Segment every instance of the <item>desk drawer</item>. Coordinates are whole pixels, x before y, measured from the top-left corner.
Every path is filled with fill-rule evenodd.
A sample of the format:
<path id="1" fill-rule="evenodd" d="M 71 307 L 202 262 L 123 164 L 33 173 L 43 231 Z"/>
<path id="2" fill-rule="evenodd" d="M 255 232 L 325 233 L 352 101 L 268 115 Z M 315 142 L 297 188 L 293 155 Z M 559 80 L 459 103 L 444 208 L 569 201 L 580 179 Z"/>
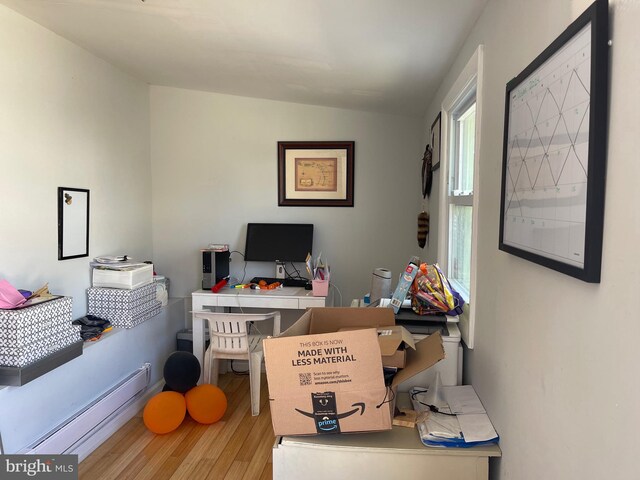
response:
<path id="1" fill-rule="evenodd" d="M 203 310 L 205 306 L 214 307 L 218 306 L 218 297 L 214 295 L 208 294 L 210 295 L 192 295 L 192 310 L 196 311 L 197 310 Z"/>
<path id="2" fill-rule="evenodd" d="M 237 298 L 221 297 L 218 298 L 218 306 L 225 307 L 238 307 L 257 308 L 280 309 L 298 309 L 298 299 L 294 298 L 285 298 L 257 296 L 255 298 L 247 297 L 235 297 Z"/>
<path id="3" fill-rule="evenodd" d="M 299 308 L 302 309 L 312 308 L 325 307 L 326 297 L 307 297 L 299 300 Z"/>

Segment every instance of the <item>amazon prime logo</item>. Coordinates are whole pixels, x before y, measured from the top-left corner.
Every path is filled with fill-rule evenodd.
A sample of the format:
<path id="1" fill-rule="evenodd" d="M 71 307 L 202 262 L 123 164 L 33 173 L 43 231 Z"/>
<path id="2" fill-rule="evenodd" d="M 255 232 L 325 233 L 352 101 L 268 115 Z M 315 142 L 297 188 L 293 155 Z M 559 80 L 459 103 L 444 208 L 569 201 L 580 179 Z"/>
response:
<path id="1" fill-rule="evenodd" d="M 339 429 L 338 420 L 335 418 L 331 419 L 325 416 L 321 420 L 317 421 L 317 429 L 321 430 L 325 432 L 333 432 Z"/>

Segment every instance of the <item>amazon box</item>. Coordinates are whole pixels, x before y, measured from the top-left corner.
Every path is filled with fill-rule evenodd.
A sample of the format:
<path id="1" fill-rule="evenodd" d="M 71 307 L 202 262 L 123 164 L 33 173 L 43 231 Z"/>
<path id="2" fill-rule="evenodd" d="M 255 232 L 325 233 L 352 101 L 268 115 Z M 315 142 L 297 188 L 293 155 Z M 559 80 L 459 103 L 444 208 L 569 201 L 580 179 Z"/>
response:
<path id="1" fill-rule="evenodd" d="M 392 309 L 382 308 L 314 308 L 309 310 L 279 337 L 265 339 L 263 343 L 273 427 L 275 435 L 303 435 L 390 430 L 392 425 L 393 401 L 397 385 L 435 364 L 444 357 L 444 350 L 439 332 L 415 344 L 415 350 L 407 349 L 405 367 L 398 372 L 389 386 L 384 383 L 378 328 L 395 326 L 395 318 Z"/>
<path id="2" fill-rule="evenodd" d="M 383 366 L 388 367 L 404 368 L 406 364 L 408 349 L 416 349 L 412 334 L 405 328 L 398 325 L 393 326 L 381 327 L 377 328 L 378 339 L 382 357 Z"/>
<path id="3" fill-rule="evenodd" d="M 378 342 L 380 347 L 383 367 L 404 368 L 406 363 L 406 350 L 409 348 L 415 350 L 415 343 L 412 335 L 408 330 L 401 326 L 397 325 L 391 325 L 377 328 Z M 354 328 L 344 327 L 340 331 L 351 330 Z"/>

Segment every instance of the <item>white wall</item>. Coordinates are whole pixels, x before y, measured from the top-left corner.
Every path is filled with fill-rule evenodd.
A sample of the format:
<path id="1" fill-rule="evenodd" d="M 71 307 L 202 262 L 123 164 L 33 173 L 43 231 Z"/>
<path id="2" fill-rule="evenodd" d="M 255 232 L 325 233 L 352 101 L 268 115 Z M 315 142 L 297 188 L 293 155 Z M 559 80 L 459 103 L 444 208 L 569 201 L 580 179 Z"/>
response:
<path id="1" fill-rule="evenodd" d="M 396 278 L 411 256 L 419 250 L 416 235 L 418 209 L 414 200 L 420 184 L 420 161 L 422 154 L 420 122 L 416 119 L 160 87 L 151 87 L 151 152 L 153 176 L 153 227 L 154 251 L 158 264 L 171 280 L 173 295 L 186 296 L 200 287 L 201 269 L 199 249 L 211 243 L 229 243 L 232 249 L 244 251 L 246 224 L 250 222 L 274 222 L 311 223 L 315 224 L 314 253 L 323 252 L 331 265 L 333 280 L 341 290 L 345 304 L 369 291 L 372 270 L 376 267 L 390 268 Z M 355 207 L 277 207 L 277 142 L 293 140 L 355 140 Z M 246 280 L 257 274 L 274 276 L 274 265 L 249 261 Z M 243 258 L 236 254 L 232 256 L 232 274 L 242 277 Z"/>
<path id="2" fill-rule="evenodd" d="M 501 437 L 502 459 L 492 462 L 492 479 L 626 479 L 638 477 L 637 455 L 640 391 L 638 379 L 640 325 L 636 301 L 640 277 L 640 255 L 636 246 L 640 237 L 640 191 L 635 185 L 640 174 L 638 128 L 640 121 L 640 94 L 636 88 L 640 72 L 640 37 L 637 32 L 640 21 L 640 3 L 611 0 L 611 67 L 609 139 L 604 243 L 601 284 L 591 285 L 499 251 L 498 241 L 505 86 L 589 5 L 589 1 L 547 0 L 531 1 L 491 0 L 476 25 L 426 115 L 424 124 L 429 126 L 442 99 L 479 43 L 485 44 L 484 108 L 482 114 L 482 144 L 480 152 L 478 290 L 475 350 L 465 352 L 466 379 L 476 387 Z M 435 241 L 429 254 L 435 255 Z"/>
<path id="3" fill-rule="evenodd" d="M 57 186 L 90 189 L 90 259 L 98 255 L 127 253 L 143 260 L 151 256 L 151 187 L 148 134 L 149 122 L 147 85 L 131 78 L 58 36 L 4 7 L 0 7 L 0 61 L 3 66 L 0 78 L 0 159 L 3 168 L 0 175 L 2 247 L 0 251 L 0 276 L 20 288 L 34 289 L 49 281 L 51 292 L 74 296 L 74 316 L 82 316 L 86 311 L 85 289 L 89 282 L 88 258 L 57 261 Z"/>
<path id="4" fill-rule="evenodd" d="M 172 295 L 185 296 L 200 286 L 199 249 L 211 242 L 226 242 L 243 251 L 245 224 L 252 221 L 309 222 L 316 224 L 316 252 L 322 250 L 331 263 L 335 282 L 340 287 L 345 303 L 369 290 L 372 269 L 381 265 L 398 274 L 417 247 L 415 238 L 421 145 L 419 120 L 414 119 L 153 87 L 150 113 L 149 87 L 5 7 L 0 7 L 0 60 L 4 68 L 0 80 L 0 190 L 4 195 L 0 208 L 0 275 L 19 288 L 34 289 L 48 281 L 51 292 L 74 298 L 73 318 L 86 314 L 86 288 L 90 286 L 89 260 L 97 255 L 127 253 L 138 259 L 153 259 L 157 270 L 172 279 Z M 164 318 L 152 334 L 136 342 L 137 349 L 127 348 L 133 337 L 122 331 L 117 340 L 97 344 L 85 355 L 22 387 L 0 387 L 0 431 L 6 452 L 18 452 L 106 390 L 145 360 L 153 363 L 152 382 L 161 378 L 161 361 L 172 348 L 174 332 L 183 322 Z M 278 140 L 355 140 L 355 208 L 323 208 L 277 207 L 276 144 Z M 57 261 L 57 186 L 90 189 L 91 197 L 89 258 Z M 272 266 L 251 264 L 247 275 L 272 274 Z M 239 274 L 242 262 L 234 255 L 233 273 Z"/>
<path id="5" fill-rule="evenodd" d="M 152 257 L 151 226 L 151 182 L 149 156 L 149 101 L 147 85 L 121 73 L 111 66 L 47 30 L 4 7 L 0 6 L 0 171 L 0 276 L 19 288 L 35 289 L 48 282 L 52 293 L 74 297 L 73 318 L 86 314 L 86 288 L 90 286 L 89 259 L 97 255 L 127 253 L 141 260 Z M 115 350 L 108 345 L 95 344 L 89 357 L 83 356 L 24 386 L 0 388 L 0 431 L 6 451 L 12 453 L 24 447 L 112 385 L 147 359 L 157 366 L 169 346 L 149 337 L 136 342 L 136 349 Z M 59 186 L 90 189 L 90 257 L 61 261 L 57 260 L 57 190 Z"/>

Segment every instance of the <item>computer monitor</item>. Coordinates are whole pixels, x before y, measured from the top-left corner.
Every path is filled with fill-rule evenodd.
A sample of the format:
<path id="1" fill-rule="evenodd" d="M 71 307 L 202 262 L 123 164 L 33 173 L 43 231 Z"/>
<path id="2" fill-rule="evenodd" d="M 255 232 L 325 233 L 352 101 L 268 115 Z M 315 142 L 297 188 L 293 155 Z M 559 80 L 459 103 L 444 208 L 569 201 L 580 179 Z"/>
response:
<path id="1" fill-rule="evenodd" d="M 312 253 L 313 239 L 313 224 L 256 223 L 248 223 L 245 247 L 245 261 L 272 261 L 280 263 L 287 262 L 304 262 L 308 254 Z"/>

